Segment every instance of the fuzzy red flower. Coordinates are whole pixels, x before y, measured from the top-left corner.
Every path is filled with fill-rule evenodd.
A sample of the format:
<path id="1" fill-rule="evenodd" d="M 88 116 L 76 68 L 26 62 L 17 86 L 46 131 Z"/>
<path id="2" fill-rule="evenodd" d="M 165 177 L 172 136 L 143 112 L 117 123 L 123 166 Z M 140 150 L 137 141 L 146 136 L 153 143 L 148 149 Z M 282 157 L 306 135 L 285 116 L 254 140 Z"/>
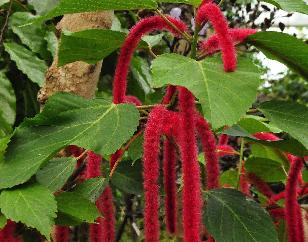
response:
<path id="1" fill-rule="evenodd" d="M 274 194 L 272 190 L 269 185 L 265 182 L 259 177 L 253 173 L 247 173 L 246 176 L 247 180 L 256 187 L 258 191 L 259 191 L 268 198 L 271 198 Z"/>
<path id="2" fill-rule="evenodd" d="M 229 136 L 227 134 L 223 134 L 219 136 L 218 145 L 227 145 L 229 141 Z"/>
<path id="3" fill-rule="evenodd" d="M 118 59 L 118 63 L 116 68 L 114 81 L 113 86 L 113 102 L 117 104 L 125 102 L 125 96 L 127 85 L 127 77 L 130 65 L 134 50 L 137 48 L 138 44 L 143 36 L 153 31 L 158 30 L 168 30 L 172 33 L 178 37 L 179 33 L 165 21 L 162 17 L 158 16 L 154 16 L 152 17 L 144 18 L 139 22 L 131 29 L 129 34 L 122 46 L 120 54 Z M 185 32 L 187 28 L 186 24 L 179 20 L 169 17 L 168 16 L 168 20 L 177 27 L 180 31 Z"/>
<path id="4" fill-rule="evenodd" d="M 231 37 L 228 30 L 228 24 L 223 14 L 217 5 L 212 3 L 208 3 L 201 6 L 198 11 L 196 17 L 196 22 L 200 25 L 206 21 L 210 21 L 214 28 L 218 38 L 220 47 L 222 51 L 222 55 L 224 66 L 226 72 L 234 71 L 236 68 L 236 64 L 237 64 L 235 48 Z"/>
<path id="5" fill-rule="evenodd" d="M 277 141 L 281 140 L 280 138 L 273 134 L 269 132 L 260 132 L 253 134 L 254 137 L 261 140 L 270 141 Z"/>
<path id="6" fill-rule="evenodd" d="M 6 225 L 5 226 L 1 231 L 0 229 L 0 241 L 3 242 L 22 242 L 22 240 L 16 237 L 15 238 L 16 223 L 10 220 L 8 220 Z"/>
<path id="7" fill-rule="evenodd" d="M 67 226 L 57 226 L 59 225 L 55 226 L 54 231 L 54 241 L 57 242 L 69 242 L 70 240 L 70 228 Z"/>

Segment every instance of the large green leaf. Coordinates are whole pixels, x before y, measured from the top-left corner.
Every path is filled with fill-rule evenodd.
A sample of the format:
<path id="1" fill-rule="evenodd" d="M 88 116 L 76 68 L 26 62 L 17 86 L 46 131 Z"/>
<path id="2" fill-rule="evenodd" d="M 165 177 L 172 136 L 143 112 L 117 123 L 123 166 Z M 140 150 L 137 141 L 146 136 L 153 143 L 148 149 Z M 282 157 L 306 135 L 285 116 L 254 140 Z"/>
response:
<path id="1" fill-rule="evenodd" d="M 64 32 L 61 37 L 61 40 L 59 48 L 59 65 L 62 66 L 62 65 L 76 61 L 84 61 L 91 64 L 94 64 L 101 60 L 110 54 L 121 46 L 125 39 L 127 35 L 124 33 L 110 30 L 96 29 L 91 29 L 78 32 Z M 147 48 L 147 45 L 143 40 L 140 45 Z"/>
<path id="2" fill-rule="evenodd" d="M 307 78 L 308 78 L 308 45 L 302 41 L 293 36 L 284 33 L 274 32 L 259 32 L 255 34 L 248 37 L 247 42 L 255 46 L 260 50 L 268 57 L 279 61 L 285 64 L 292 69 Z"/>
<path id="3" fill-rule="evenodd" d="M 49 10 L 53 8 L 58 4 L 59 0 L 28 0 L 28 3 L 32 5 L 34 8 L 37 14 L 39 14 L 39 15 L 47 13 Z"/>
<path id="4" fill-rule="evenodd" d="M 64 214 L 68 215 L 77 220 L 84 222 L 93 223 L 97 217 L 101 216 L 100 215 L 95 205 L 95 204 L 92 203 L 87 199 L 76 193 L 72 192 L 65 192 L 56 197 L 58 207 L 58 211 Z"/>
<path id="5" fill-rule="evenodd" d="M 27 12 L 15 12 L 10 18 L 10 24 L 9 24 L 14 33 L 17 34 L 23 44 L 27 45 L 33 52 L 42 54 L 42 55 L 46 54 L 46 49 L 47 43 L 45 39 L 44 40 L 45 35 L 45 31 L 40 24 L 35 24 L 30 26 L 26 26 L 20 27 L 22 25 L 31 20 L 35 19 L 35 16 Z"/>
<path id="6" fill-rule="evenodd" d="M 83 197 L 93 202 L 95 202 L 99 197 L 108 185 L 109 183 L 109 179 L 101 177 L 97 177 L 95 178 L 89 179 L 85 181 L 76 187 L 73 191 L 78 194 L 79 194 Z"/>
<path id="7" fill-rule="evenodd" d="M 261 104 L 260 109 L 265 115 L 269 120 L 279 128 L 284 131 L 288 133 L 300 142 L 308 149 L 308 137 L 307 133 L 308 129 L 308 108 L 305 106 L 294 102 L 282 101 L 272 101 Z"/>
<path id="8" fill-rule="evenodd" d="M 115 153 L 114 152 L 133 135 L 139 123 L 139 113 L 134 105 L 126 104 L 115 105 L 100 99 L 89 100 L 67 93 L 60 93 L 51 97 L 45 107 L 44 111 L 31 120 L 26 121 L 16 130 L 8 149 L 6 156 L 6 162 L 0 163 L 0 189 L 14 186 L 25 182 L 33 175 L 34 175 L 43 163 L 48 160 L 61 149 L 68 145 L 76 145 L 103 155 Z"/>
<path id="9" fill-rule="evenodd" d="M 1 212 L 8 218 L 14 221 L 23 223 L 30 227 L 35 228 L 48 239 L 50 235 L 54 222 L 54 218 L 56 217 L 57 206 L 56 201 L 52 193 L 46 188 L 40 185 L 36 184 L 32 184 L 15 189 L 2 191 L 0 198 L 0 204 Z"/>
<path id="10" fill-rule="evenodd" d="M 270 3 L 276 6 L 277 7 L 289 12 L 298 12 L 306 14 L 308 14 L 308 6 L 305 0 L 267 0 L 262 0 L 262 1 Z"/>
<path id="11" fill-rule="evenodd" d="M 0 72 L 0 107 L 1 105 L 0 114 L 0 138 L 8 133 L 10 130 L 15 121 L 16 111 L 16 99 L 14 91 L 10 82 L 7 78 L 5 74 L 2 72 Z"/>
<path id="12" fill-rule="evenodd" d="M 45 15 L 44 15 L 35 21 L 43 21 L 59 16 L 66 14 L 78 13 L 85 12 L 92 12 L 106 10 L 123 10 L 144 9 L 153 9 L 157 8 L 157 3 L 153 0 L 119 0 L 115 1 L 113 0 L 103 0 L 105 1 L 97 0 L 61 0 L 59 4 Z"/>
<path id="13" fill-rule="evenodd" d="M 53 192 L 55 192 L 60 189 L 61 189 L 73 172 L 75 168 L 76 164 L 76 159 L 71 157 L 65 157 L 61 158 L 56 158 L 51 160 L 41 169 L 37 172 L 36 177 L 37 181 L 41 184 L 45 186 Z"/>
<path id="14" fill-rule="evenodd" d="M 256 202 L 246 197 L 237 190 L 229 189 L 219 189 L 206 192 L 207 198 L 205 216 L 205 222 L 208 232 L 214 237 L 215 241 L 222 242 L 270 242 L 278 242 L 277 233 L 270 217 L 264 209 Z"/>
<path id="15" fill-rule="evenodd" d="M 238 58 L 238 66 L 237 71 L 230 73 L 224 72 L 222 63 L 219 56 L 208 58 L 202 61 L 198 62 L 192 59 L 182 56 L 174 54 L 164 54 L 155 59 L 152 66 L 153 76 L 153 87 L 160 87 L 169 84 L 184 86 L 190 90 L 199 100 L 202 106 L 203 111 L 206 117 L 212 125 L 214 129 L 227 125 L 231 125 L 235 123 L 244 115 L 256 98 L 257 90 L 260 84 L 259 73 L 257 67 L 247 58 Z M 246 90 L 241 92 L 238 90 Z"/>
<path id="16" fill-rule="evenodd" d="M 201 1 L 202 0 L 157 0 L 157 2 L 172 3 L 181 3 L 191 5 L 197 6 L 200 5 Z"/>
<path id="17" fill-rule="evenodd" d="M 6 50 L 9 54 L 11 58 L 16 64 L 18 69 L 28 76 L 31 81 L 38 84 L 40 86 L 42 86 L 44 82 L 45 78 L 45 73 L 47 69 L 47 66 L 44 61 L 38 58 L 34 53 L 22 46 L 15 43 L 5 43 L 4 45 Z"/>

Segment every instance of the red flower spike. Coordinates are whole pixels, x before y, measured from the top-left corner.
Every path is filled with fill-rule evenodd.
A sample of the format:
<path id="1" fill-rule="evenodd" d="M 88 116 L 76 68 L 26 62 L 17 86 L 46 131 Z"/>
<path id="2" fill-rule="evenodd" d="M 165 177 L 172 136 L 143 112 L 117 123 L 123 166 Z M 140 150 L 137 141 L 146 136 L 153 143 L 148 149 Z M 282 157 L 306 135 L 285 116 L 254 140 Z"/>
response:
<path id="1" fill-rule="evenodd" d="M 97 224 L 91 224 L 89 229 L 90 237 L 90 242 L 113 242 L 115 239 L 115 222 L 112 193 L 111 188 L 107 187 L 99 198 L 96 202 L 96 206 L 103 216 L 97 219 Z M 93 152 L 89 150 L 88 155 L 87 172 L 86 174 L 88 179 L 97 177 L 102 175 L 101 172 L 101 157 Z"/>
<path id="2" fill-rule="evenodd" d="M 117 153 L 112 154 L 110 160 L 110 166 L 111 170 L 113 168 L 115 164 L 118 160 L 119 159 L 123 156 L 124 152 L 122 149 L 120 149 L 115 152 Z"/>
<path id="3" fill-rule="evenodd" d="M 215 34 L 211 36 L 206 40 L 201 42 L 199 46 L 201 50 L 204 54 L 211 55 L 221 50 L 221 48 L 219 38 L 217 34 Z M 249 36 L 256 33 L 257 31 L 253 29 L 229 29 L 228 32 L 231 37 L 232 40 L 234 45 L 240 44 L 241 43 Z"/>
<path id="4" fill-rule="evenodd" d="M 15 237 L 16 223 L 10 220 L 8 220 L 6 225 L 5 226 L 1 231 L 0 229 L 0 241 L 3 242 L 22 242 L 22 240 L 18 238 Z"/>
<path id="5" fill-rule="evenodd" d="M 189 242 L 199 242 L 200 240 L 199 234 L 201 226 L 201 213 L 202 205 L 201 192 L 200 169 L 197 157 L 197 147 L 195 133 L 195 126 L 194 117 L 196 112 L 195 105 L 195 97 L 185 88 L 181 87 L 179 90 L 179 108 L 182 116 L 179 125 L 180 129 L 179 138 L 179 143 L 182 161 L 183 179 L 183 219 L 184 237 L 184 241 Z"/>
<path id="6" fill-rule="evenodd" d="M 256 187 L 258 191 L 259 191 L 268 198 L 271 198 L 274 194 L 269 185 L 265 182 L 259 177 L 253 173 L 247 173 L 246 176 L 247 180 Z"/>
<path id="7" fill-rule="evenodd" d="M 235 48 L 231 37 L 228 30 L 228 24 L 223 14 L 217 5 L 213 3 L 208 3 L 201 6 L 198 11 L 196 17 L 197 24 L 201 25 L 204 22 L 208 20 L 211 22 L 216 32 L 222 52 L 222 56 L 224 65 L 224 70 L 227 72 L 231 72 L 235 70 L 237 62 Z"/>
<path id="8" fill-rule="evenodd" d="M 218 142 L 218 145 L 227 145 L 229 141 L 229 136 L 227 134 L 224 134 L 220 135 Z"/>
<path id="9" fill-rule="evenodd" d="M 167 88 L 166 93 L 162 101 L 162 104 L 166 105 L 169 104 L 172 98 L 176 91 L 176 86 L 169 85 Z"/>
<path id="10" fill-rule="evenodd" d="M 283 208 L 278 208 L 274 209 L 271 209 L 268 211 L 272 218 L 273 217 L 275 219 L 284 219 L 285 217 L 285 212 Z"/>
<path id="11" fill-rule="evenodd" d="M 164 156 L 163 165 L 165 197 L 165 202 L 166 224 L 167 230 L 170 234 L 174 234 L 176 231 L 177 214 L 176 208 L 177 210 L 176 194 L 177 190 L 176 181 L 176 150 L 175 146 L 170 140 L 166 140 L 164 143 Z"/>
<path id="12" fill-rule="evenodd" d="M 145 129 L 144 136 L 144 154 L 143 158 L 144 164 L 143 172 L 144 180 L 145 202 L 144 214 L 145 232 L 145 240 L 148 242 L 158 242 L 160 237 L 159 214 L 159 187 L 158 183 L 159 173 L 159 167 L 160 161 L 159 157 L 160 153 L 160 139 L 162 132 L 162 126 L 167 123 L 166 114 L 167 110 L 163 106 L 158 106 L 153 109 L 149 115 L 148 121 Z"/>
<path id="13" fill-rule="evenodd" d="M 253 134 L 254 137 L 260 140 L 271 141 L 277 141 L 281 140 L 280 138 L 273 134 L 268 132 L 260 132 Z"/>
<path id="14" fill-rule="evenodd" d="M 216 188 L 219 187 L 219 163 L 217 154 L 216 149 L 216 143 L 215 138 L 211 130 L 210 126 L 203 117 L 198 114 L 196 118 L 196 126 L 199 136 L 200 136 L 202 145 L 204 152 L 206 163 L 207 185 L 207 189 L 211 190 Z"/>
<path id="15" fill-rule="evenodd" d="M 125 103 L 135 104 L 137 106 L 141 106 L 142 104 L 142 103 L 138 98 L 134 96 L 129 95 L 125 97 Z"/>
<path id="16" fill-rule="evenodd" d="M 233 146 L 228 145 L 218 145 L 216 148 L 217 155 L 218 157 L 222 157 L 228 155 L 235 155 L 239 153 L 233 149 L 235 148 L 231 147 Z"/>
<path id="17" fill-rule="evenodd" d="M 239 183 L 240 191 L 244 194 L 248 196 L 250 196 L 250 185 L 247 180 L 245 175 L 246 173 L 245 165 L 245 161 L 243 159 L 242 163 L 241 174 L 239 179 Z"/>
<path id="18" fill-rule="evenodd" d="M 57 242 L 69 242 L 70 240 L 70 228 L 67 226 L 55 226 L 54 233 L 54 241 Z"/>
<path id="19" fill-rule="evenodd" d="M 168 30 L 178 37 L 179 33 L 170 26 L 162 17 L 158 16 L 154 16 L 152 17 L 144 18 L 139 22 L 131 29 L 129 34 L 122 46 L 120 54 L 118 59 L 118 63 L 116 68 L 114 81 L 113 86 L 113 102 L 117 104 L 125 102 L 125 96 L 127 85 L 127 78 L 129 67 L 133 54 L 134 50 L 137 48 L 138 44 L 143 36 L 153 31 L 158 30 Z M 168 20 L 177 27 L 180 31 L 184 32 L 188 29 L 185 23 L 179 20 L 169 17 L 168 16 Z"/>
<path id="20" fill-rule="evenodd" d="M 287 226 L 289 241 L 296 242 L 304 242 L 303 237 L 303 232 L 302 227 L 303 227 L 301 223 L 302 219 L 300 212 L 300 207 L 297 200 L 297 192 L 298 178 L 303 166 L 303 159 L 297 158 L 291 165 L 286 185 L 286 192 L 285 211 Z"/>

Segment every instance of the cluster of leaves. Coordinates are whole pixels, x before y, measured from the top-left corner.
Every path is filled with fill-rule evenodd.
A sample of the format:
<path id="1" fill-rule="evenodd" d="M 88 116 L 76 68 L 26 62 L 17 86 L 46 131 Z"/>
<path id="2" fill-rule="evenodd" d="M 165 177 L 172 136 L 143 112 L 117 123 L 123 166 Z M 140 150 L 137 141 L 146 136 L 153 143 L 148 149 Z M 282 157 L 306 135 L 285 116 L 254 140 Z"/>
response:
<path id="1" fill-rule="evenodd" d="M 93 223 L 99 214 L 93 202 L 102 192 L 109 181 L 102 177 L 91 179 L 65 191 L 61 190 L 73 174 L 76 166 L 76 159 L 71 157 L 53 158 L 59 151 L 69 145 L 76 145 L 100 154 L 106 159 L 130 139 L 138 128 L 140 117 L 137 107 L 127 104 L 115 105 L 110 102 L 110 89 L 106 90 L 106 83 L 110 84 L 111 73 L 108 71 L 115 62 L 116 53 L 125 39 L 128 26 L 120 22 L 133 15 L 132 23 L 136 21 L 134 10 L 139 9 L 155 10 L 161 2 L 181 3 L 198 6 L 199 0 L 164 0 L 157 2 L 153 0 L 110 0 L 106 1 L 90 0 L 50 0 L 46 1 L 32 0 L 25 4 L 21 2 L 5 0 L 0 2 L 2 8 L 11 14 L 6 24 L 6 15 L 1 16 L 0 20 L 3 24 L 2 49 L 0 80 L 1 85 L 0 94 L 0 212 L 1 225 L 5 225 L 6 218 L 36 229 L 48 239 L 54 224 L 67 225 L 77 225 L 84 222 Z M 249 57 L 244 55 L 239 57 L 238 71 L 234 73 L 224 73 L 219 55 L 199 61 L 174 53 L 161 54 L 167 52 L 175 52 L 177 44 L 169 35 L 162 33 L 156 35 L 146 36 L 141 43 L 132 64 L 129 91 L 140 98 L 146 104 L 154 104 L 161 99 L 163 87 L 169 84 L 187 87 L 199 101 L 204 115 L 217 133 L 221 133 L 224 126 L 230 126 L 224 132 L 235 137 L 240 137 L 245 142 L 251 144 L 251 154 L 246 162 L 247 170 L 257 174 L 267 182 L 285 183 L 288 166 L 281 152 L 288 152 L 302 157 L 307 155 L 308 143 L 306 132 L 308 121 L 307 107 L 298 103 L 286 101 L 270 101 L 257 107 L 264 117 L 245 115 L 255 99 L 260 82 L 260 73 Z M 119 13 L 111 30 L 87 30 L 75 33 L 63 32 L 58 50 L 59 66 L 80 60 L 93 64 L 104 58 L 106 63 L 103 72 L 96 99 L 87 100 L 68 94 L 55 94 L 48 102 L 40 114 L 36 98 L 37 90 L 43 85 L 45 72 L 57 49 L 57 41 L 54 24 L 51 20 L 64 14 L 101 10 L 126 10 Z M 278 240 L 269 216 L 256 202 L 247 199 L 240 193 L 234 190 L 222 189 L 204 193 L 208 204 L 205 210 L 205 223 L 217 241 L 267 241 L 271 237 L 273 242 Z M 247 43 L 254 46 L 268 56 L 285 64 L 305 79 L 308 79 L 308 47 L 303 41 L 283 33 L 271 32 L 261 32 L 247 38 Z M 136 194 L 139 202 L 143 192 L 141 170 L 142 145 L 143 141 L 141 137 L 133 142 L 110 182 L 120 192 L 116 197 L 120 205 L 125 194 Z M 293 0 L 292 4 L 281 0 L 267 0 L 267 2 L 287 11 L 308 13 L 308 6 L 301 0 Z M 251 135 L 257 132 L 265 132 L 284 133 L 286 139 L 275 142 L 259 141 Z M 221 177 L 222 184 L 226 183 L 237 186 L 239 170 L 227 170 Z M 239 236 L 233 239 L 232 235 L 220 236 L 230 230 L 230 225 L 234 229 L 233 233 Z M 160 55 L 152 61 L 151 70 L 148 61 L 152 59 L 149 51 Z M 251 217 L 260 219 L 253 224 L 246 220 Z M 242 0 L 237 4 L 248 3 Z"/>

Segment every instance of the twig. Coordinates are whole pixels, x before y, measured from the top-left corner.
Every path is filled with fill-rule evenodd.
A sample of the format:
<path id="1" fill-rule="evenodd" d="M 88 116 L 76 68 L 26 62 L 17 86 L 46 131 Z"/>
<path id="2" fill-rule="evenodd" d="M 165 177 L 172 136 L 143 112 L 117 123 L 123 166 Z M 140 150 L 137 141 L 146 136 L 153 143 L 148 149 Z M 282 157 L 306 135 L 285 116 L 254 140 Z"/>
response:
<path id="1" fill-rule="evenodd" d="M 9 9 L 8 7 L 6 18 L 5 16 L 5 21 L 1 30 L 0 35 L 0 46 L 2 45 L 4 34 L 8 24 L 8 20 L 11 13 L 12 8 L 13 0 L 10 0 L 9 5 Z"/>

